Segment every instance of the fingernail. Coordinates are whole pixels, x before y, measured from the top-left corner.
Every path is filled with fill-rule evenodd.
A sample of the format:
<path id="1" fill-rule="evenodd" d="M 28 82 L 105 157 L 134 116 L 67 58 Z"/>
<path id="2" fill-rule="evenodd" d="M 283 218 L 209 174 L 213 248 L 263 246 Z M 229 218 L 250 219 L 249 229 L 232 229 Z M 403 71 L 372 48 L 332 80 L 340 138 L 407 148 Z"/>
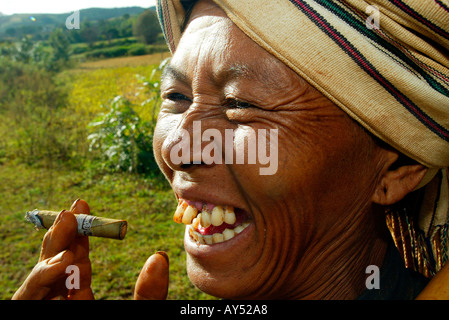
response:
<path id="1" fill-rule="evenodd" d="M 56 217 L 52 225 L 52 229 L 54 227 L 62 221 L 64 213 L 67 210 L 62 210 Z"/>
<path id="2" fill-rule="evenodd" d="M 158 254 L 164 257 L 168 265 L 169 261 L 169 258 L 167 254 L 165 253 L 167 252 L 161 251 L 157 251 L 156 254 Z"/>
<path id="3" fill-rule="evenodd" d="M 59 222 L 62 218 L 63 212 L 67 211 L 66 210 L 62 210 L 57 216 L 53 224 L 55 224 Z"/>
<path id="4" fill-rule="evenodd" d="M 61 252 L 49 260 L 47 264 L 50 265 L 58 263 L 62 261 L 64 255 L 67 250 L 65 250 Z"/>
<path id="5" fill-rule="evenodd" d="M 71 207 L 72 210 L 80 200 L 80 198 L 79 198 L 77 199 L 73 202 L 73 203 Z"/>

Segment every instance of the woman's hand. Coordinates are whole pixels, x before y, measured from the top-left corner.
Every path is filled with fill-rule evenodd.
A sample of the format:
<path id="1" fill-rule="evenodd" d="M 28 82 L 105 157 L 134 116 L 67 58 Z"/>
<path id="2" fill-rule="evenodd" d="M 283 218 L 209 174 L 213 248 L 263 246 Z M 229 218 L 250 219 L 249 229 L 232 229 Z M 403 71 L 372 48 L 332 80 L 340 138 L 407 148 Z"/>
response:
<path id="1" fill-rule="evenodd" d="M 89 240 L 87 236 L 77 235 L 77 222 L 74 214 L 91 214 L 88 204 L 82 200 L 76 200 L 69 211 L 63 211 L 59 214 L 51 228 L 45 233 L 39 260 L 20 288 L 16 292 L 12 298 L 25 300 L 56 299 L 85 300 L 94 299 L 91 287 L 91 264 L 89 258 Z M 163 252 L 159 252 L 149 257 L 144 266 L 137 281 L 134 295 L 134 299 L 165 299 L 168 291 L 168 273 L 169 265 L 167 255 Z M 75 270 L 79 276 L 79 288 L 70 283 L 66 283 L 72 271 Z M 70 265 L 72 268 L 67 269 Z"/>
<path id="2" fill-rule="evenodd" d="M 77 222 L 74 214 L 90 214 L 90 210 L 88 204 L 84 201 L 79 199 L 73 203 L 70 211 L 63 210 L 57 217 L 53 225 L 46 233 L 43 240 L 39 261 L 33 269 L 22 285 L 14 295 L 12 299 L 69 299 L 73 300 L 78 299 L 93 299 L 93 294 L 90 287 L 91 283 L 91 266 L 89 258 L 89 240 L 87 236 L 81 236 L 77 235 Z M 66 273 L 67 267 L 75 265 L 75 270 L 79 276 L 79 290 L 66 285 L 66 280 L 70 273 Z"/>

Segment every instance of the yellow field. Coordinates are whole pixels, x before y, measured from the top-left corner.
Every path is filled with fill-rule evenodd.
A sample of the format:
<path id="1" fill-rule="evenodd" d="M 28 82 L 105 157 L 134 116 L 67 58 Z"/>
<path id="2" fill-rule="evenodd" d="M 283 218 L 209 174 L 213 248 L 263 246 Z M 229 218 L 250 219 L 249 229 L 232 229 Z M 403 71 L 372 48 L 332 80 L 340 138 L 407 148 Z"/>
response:
<path id="1" fill-rule="evenodd" d="M 162 60 L 172 55 L 168 52 L 163 52 L 165 53 L 160 53 L 148 55 L 135 56 L 129 57 L 123 57 L 107 59 L 100 60 L 96 61 L 92 61 L 81 63 L 78 68 L 83 69 L 113 68 L 114 67 L 130 67 L 150 65 L 157 65 Z"/>
<path id="2" fill-rule="evenodd" d="M 170 57 L 170 52 L 149 55 L 115 58 L 82 63 L 78 67 L 63 74 L 63 77 L 70 77 L 70 81 L 65 82 L 71 83 L 69 103 L 69 107 L 78 113 L 83 114 L 83 118 L 92 120 L 98 114 L 105 111 L 101 105 L 106 105 L 115 97 L 119 95 L 127 99 L 136 105 L 139 105 L 149 98 L 148 92 L 143 85 L 144 79 L 149 77 L 153 69 L 158 66 L 162 59 Z M 145 119 L 149 119 L 152 115 L 152 110 L 143 107 L 135 110 L 139 115 Z"/>

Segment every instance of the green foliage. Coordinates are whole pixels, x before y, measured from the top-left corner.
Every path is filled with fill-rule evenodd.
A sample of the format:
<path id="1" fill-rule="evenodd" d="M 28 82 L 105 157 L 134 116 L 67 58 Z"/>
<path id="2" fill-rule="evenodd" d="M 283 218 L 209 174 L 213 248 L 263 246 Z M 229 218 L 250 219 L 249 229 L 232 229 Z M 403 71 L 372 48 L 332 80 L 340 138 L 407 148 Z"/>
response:
<path id="1" fill-rule="evenodd" d="M 66 114 L 65 106 L 67 96 L 65 91 L 57 82 L 53 74 L 37 65 L 27 62 L 29 58 L 19 55 L 17 61 L 4 57 L 0 58 L 0 113 L 3 117 L 8 119 L 8 123 L 2 123 L 3 126 L 8 126 L 9 130 L 5 128 L 1 131 L 0 141 L 4 144 L 5 148 L 4 152 L 8 157 L 21 158 L 24 162 L 32 164 L 41 160 L 50 161 L 57 159 L 63 160 L 67 158 L 70 152 L 69 139 L 66 139 L 67 127 L 62 120 Z"/>
<path id="2" fill-rule="evenodd" d="M 123 56 L 127 54 L 128 52 L 128 47 L 126 46 L 118 46 L 116 47 L 100 49 L 96 49 L 89 52 L 86 55 L 87 58 L 110 58 Z"/>
<path id="3" fill-rule="evenodd" d="M 131 46 L 130 46 L 128 50 L 128 54 L 132 56 L 143 55 L 147 54 L 147 50 L 145 45 L 143 44 L 135 44 Z"/>
<path id="4" fill-rule="evenodd" d="M 152 10 L 146 10 L 138 16 L 133 26 L 133 32 L 136 37 L 146 44 L 150 44 L 155 42 L 157 39 L 160 32 L 161 34 L 161 28 L 157 16 L 156 12 Z"/>
<path id="5" fill-rule="evenodd" d="M 0 46 L 0 53 L 4 60 L 5 59 L 28 64 L 44 69 L 47 71 L 57 72 L 69 66 L 70 64 L 70 50 L 69 43 L 67 38 L 61 29 L 55 29 L 50 38 L 47 45 L 42 42 L 33 42 L 30 37 L 25 37 L 14 43 L 6 43 Z"/>
<path id="6" fill-rule="evenodd" d="M 52 33 L 49 38 L 49 44 L 52 49 L 52 55 L 48 65 L 48 69 L 54 71 L 58 71 L 62 69 L 68 65 L 69 60 L 70 56 L 69 41 L 62 29 L 55 29 Z"/>
<path id="7" fill-rule="evenodd" d="M 136 43 L 129 45 L 120 45 L 106 46 L 103 48 L 93 49 L 94 46 L 98 47 L 98 45 L 95 45 L 90 48 L 79 48 L 75 51 L 78 53 L 84 53 L 84 56 L 88 59 L 114 58 L 118 57 L 127 56 L 136 56 L 140 55 L 151 54 L 161 52 L 166 52 L 168 48 L 164 45 L 146 45 L 138 43 Z"/>
<path id="8" fill-rule="evenodd" d="M 153 174 L 159 171 L 153 155 L 152 144 L 153 128 L 153 124 L 147 121 L 143 121 L 134 110 L 132 104 L 121 96 L 117 96 L 112 102 L 109 107 L 109 111 L 90 124 L 92 132 L 88 137 L 90 144 L 90 151 L 99 150 L 101 163 L 103 168 L 113 171 L 121 171 L 148 174 Z"/>
<path id="9" fill-rule="evenodd" d="M 149 77 L 148 78 L 140 76 L 140 80 L 143 82 L 144 88 L 149 96 L 149 98 L 142 102 L 142 106 L 152 105 L 153 106 L 152 110 L 151 121 L 156 124 L 156 115 L 159 110 L 160 104 L 161 103 L 160 98 L 161 93 L 160 88 L 160 74 L 164 68 L 170 60 L 170 58 L 165 58 L 167 59 L 162 60 L 158 67 L 153 69 Z"/>

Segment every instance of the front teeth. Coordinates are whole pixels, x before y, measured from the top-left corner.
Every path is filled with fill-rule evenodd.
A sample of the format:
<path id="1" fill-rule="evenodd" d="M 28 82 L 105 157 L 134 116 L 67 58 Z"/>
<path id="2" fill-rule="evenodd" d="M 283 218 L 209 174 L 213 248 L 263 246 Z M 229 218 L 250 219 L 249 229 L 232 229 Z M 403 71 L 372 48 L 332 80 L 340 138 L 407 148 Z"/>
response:
<path id="1" fill-rule="evenodd" d="M 195 217 L 200 216 L 201 225 L 205 228 L 209 227 L 212 223 L 213 226 L 220 226 L 224 222 L 231 225 L 236 222 L 236 218 L 233 207 L 227 205 L 224 209 L 222 206 L 215 206 L 210 213 L 205 204 L 203 207 L 202 212 L 198 216 L 198 209 L 194 206 L 190 205 L 185 201 L 181 200 L 179 204 L 173 217 L 173 220 L 178 223 L 191 224 Z"/>
<path id="2" fill-rule="evenodd" d="M 205 228 L 209 227 L 211 224 L 211 213 L 208 211 L 207 206 L 208 205 L 204 205 L 203 208 L 203 209 L 200 215 L 201 215 L 201 220 L 200 218 L 201 225 Z"/>
<path id="3" fill-rule="evenodd" d="M 209 225 L 220 226 L 224 222 L 232 226 L 236 221 L 236 215 L 232 206 L 214 206 L 211 211 L 205 203 L 200 213 L 195 205 L 190 205 L 186 200 L 180 200 L 180 201 L 172 219 L 178 223 L 183 223 L 189 226 L 189 235 L 200 244 L 210 244 L 219 243 L 230 239 L 245 229 L 250 223 L 244 223 L 232 229 L 227 228 L 221 233 L 218 232 L 211 235 L 203 235 L 196 231 L 200 225 L 204 228 L 211 226 Z"/>
<path id="4" fill-rule="evenodd" d="M 228 240 L 232 238 L 236 235 L 244 230 L 249 224 L 248 222 L 245 223 L 241 225 L 240 225 L 233 229 L 226 229 L 221 233 L 215 233 L 212 235 L 203 235 L 196 231 L 194 229 L 192 226 L 189 226 L 189 231 L 190 237 L 200 244 L 214 244 L 223 242 Z"/>
<path id="5" fill-rule="evenodd" d="M 197 208 L 189 205 L 184 212 L 183 216 L 182 217 L 182 223 L 187 224 L 191 224 L 193 219 L 197 216 L 198 212 Z"/>
<path id="6" fill-rule="evenodd" d="M 212 211 L 211 217 L 211 221 L 212 225 L 216 226 L 220 226 L 224 221 L 224 211 L 222 207 L 220 206 L 215 206 Z"/>

